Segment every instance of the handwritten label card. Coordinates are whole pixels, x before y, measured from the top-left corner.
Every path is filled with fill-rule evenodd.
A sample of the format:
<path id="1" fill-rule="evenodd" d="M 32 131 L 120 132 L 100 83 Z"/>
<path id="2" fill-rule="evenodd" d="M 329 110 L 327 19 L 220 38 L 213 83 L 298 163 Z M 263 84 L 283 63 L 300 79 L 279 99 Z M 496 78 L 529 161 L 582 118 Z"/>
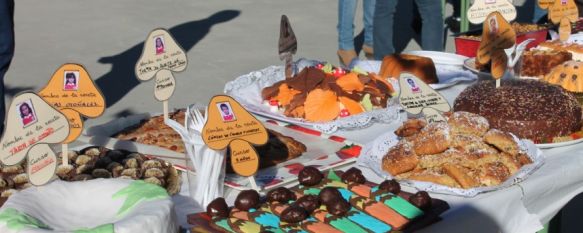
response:
<path id="1" fill-rule="evenodd" d="M 66 117 L 60 112 L 42 99 L 41 97 L 34 93 L 27 92 L 16 96 L 9 107 L 6 119 L 6 127 L 1 140 L 0 161 L 3 165 L 11 166 L 19 163 L 25 158 L 27 153 L 31 147 L 39 143 L 60 143 L 68 137 L 69 133 L 69 125 Z"/>
<path id="2" fill-rule="evenodd" d="M 28 152 L 27 163 L 27 170 L 28 178 L 30 183 L 37 186 L 46 184 L 48 182 L 55 176 L 57 165 L 57 158 L 55 154 L 50 147 L 46 144 L 37 144 L 31 148 Z"/>
<path id="3" fill-rule="evenodd" d="M 578 10 L 577 6 L 573 0 L 555 0 L 548 8 L 548 15 L 550 20 L 555 24 L 559 23 L 559 39 L 562 41 L 567 41 L 571 34 L 571 23 L 577 21 L 578 17 Z"/>
<path id="4" fill-rule="evenodd" d="M 157 72 L 161 70 L 169 70 L 175 72 L 180 72 L 186 69 L 188 61 L 184 49 L 180 47 L 168 31 L 164 29 L 156 29 L 150 32 L 144 44 L 144 47 L 141 55 L 135 67 L 135 73 L 140 81 L 147 81 L 154 77 Z"/>
<path id="5" fill-rule="evenodd" d="M 425 118 L 428 123 L 441 122 L 446 122 L 447 120 L 442 114 L 441 112 L 431 107 L 427 107 L 422 110 L 422 112 Z"/>
<path id="6" fill-rule="evenodd" d="M 202 138 L 209 148 L 216 150 L 222 150 L 229 146 L 231 150 L 231 160 L 234 171 L 241 176 L 252 176 L 257 170 L 259 162 L 259 158 L 256 152 L 253 148 L 250 143 L 257 145 L 262 145 L 266 143 L 268 139 L 267 129 L 253 116 L 248 112 L 235 100 L 229 96 L 219 95 L 212 98 L 208 106 L 208 119 L 203 129 Z"/>
<path id="7" fill-rule="evenodd" d="M 503 50 L 514 46 L 516 39 L 516 34 L 511 26 L 502 16 L 499 12 L 493 12 L 488 15 L 483 25 L 483 30 L 482 37 L 476 58 L 476 60 L 482 64 L 486 64 L 492 60 L 492 74 L 495 79 L 501 78 L 507 69 L 508 58 Z"/>
<path id="8" fill-rule="evenodd" d="M 515 19 L 517 14 L 515 6 L 507 0 L 475 0 L 473 5 L 468 9 L 467 16 L 470 22 L 474 24 L 479 24 L 485 21 L 486 17 L 493 12 L 500 12 L 503 17 L 508 21 L 511 21 Z"/>
<path id="9" fill-rule="evenodd" d="M 577 6 L 574 1 L 575 0 L 555 0 L 553 4 L 548 8 L 548 15 L 550 20 L 555 24 L 560 23 L 561 19 L 566 17 L 567 18 L 572 22 L 573 22 L 577 21 L 578 17 L 578 10 Z"/>
<path id="10" fill-rule="evenodd" d="M 167 70 L 162 70 L 157 73 L 155 81 L 154 92 L 155 98 L 159 101 L 166 101 L 170 99 L 174 92 L 176 83 L 175 84 L 175 79 L 171 71 Z"/>
<path id="11" fill-rule="evenodd" d="M 258 169 L 259 165 L 259 159 L 256 151 L 253 146 L 246 141 L 239 139 L 235 139 L 229 144 L 230 152 L 231 163 L 234 171 L 239 175 L 248 177 L 254 175 Z"/>
<path id="12" fill-rule="evenodd" d="M 68 118 L 71 131 L 68 137 L 63 143 L 70 143 L 77 139 L 82 132 L 83 128 L 83 123 L 81 116 L 91 118 L 95 118 L 100 116 L 104 113 L 106 104 L 103 95 L 86 70 L 82 65 L 78 64 L 69 63 L 63 65 L 57 69 L 47 84 L 39 93 L 42 98 L 64 114 Z"/>
<path id="13" fill-rule="evenodd" d="M 443 112 L 447 112 L 451 110 L 450 105 L 444 97 L 411 73 L 403 72 L 399 78 L 399 83 L 400 91 L 399 98 L 401 106 L 409 113 L 412 114 L 429 113 L 425 117 L 430 123 L 438 120 L 445 119 L 443 116 L 439 117 L 434 114 L 439 114 L 437 111 L 425 110 L 429 108 Z"/>

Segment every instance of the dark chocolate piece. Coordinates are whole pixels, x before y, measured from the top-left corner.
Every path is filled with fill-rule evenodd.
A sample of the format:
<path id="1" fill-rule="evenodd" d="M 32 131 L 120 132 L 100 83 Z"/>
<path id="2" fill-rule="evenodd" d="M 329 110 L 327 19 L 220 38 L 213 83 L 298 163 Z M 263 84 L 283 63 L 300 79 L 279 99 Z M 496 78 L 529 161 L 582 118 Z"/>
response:
<path id="1" fill-rule="evenodd" d="M 212 217 L 216 216 L 225 218 L 229 217 L 229 208 L 224 198 L 223 197 L 219 197 L 214 200 L 210 203 L 208 205 L 206 209 L 207 214 Z"/>
<path id="2" fill-rule="evenodd" d="M 96 161 L 95 166 L 97 168 L 106 168 L 109 164 L 113 162 L 111 158 L 107 157 L 104 157 L 100 158 Z"/>
<path id="3" fill-rule="evenodd" d="M 341 216 L 345 215 L 351 208 L 351 207 L 350 203 L 342 198 L 339 198 L 326 204 L 327 211 L 332 215 Z"/>
<path id="4" fill-rule="evenodd" d="M 93 176 L 92 176 L 88 174 L 80 174 L 76 175 L 70 180 L 75 181 L 83 181 L 90 180 L 94 179 Z"/>
<path id="5" fill-rule="evenodd" d="M 127 152 L 126 154 L 124 151 L 118 150 L 111 150 L 107 152 L 106 155 L 108 157 L 112 160 L 118 162 L 122 162 L 126 157 Z"/>
<path id="6" fill-rule="evenodd" d="M 419 208 L 423 210 L 426 210 L 431 207 L 431 199 L 428 193 L 424 191 L 420 191 L 409 197 L 409 201 L 414 205 Z"/>
<path id="7" fill-rule="evenodd" d="M 308 214 L 305 209 L 298 206 L 292 205 L 287 208 L 281 213 L 280 217 L 281 221 L 288 223 L 296 223 L 300 222 L 304 220 L 308 217 Z"/>
<path id="8" fill-rule="evenodd" d="M 363 175 L 361 170 L 357 168 L 353 167 L 351 168 L 342 174 L 341 179 L 344 183 L 349 184 L 354 183 L 363 184 L 366 182 L 366 178 Z"/>
<path id="9" fill-rule="evenodd" d="M 272 190 L 267 193 L 267 200 L 269 203 L 274 202 L 287 203 L 291 200 L 296 200 L 296 196 L 295 193 L 284 187 L 279 187 L 279 188 Z"/>
<path id="10" fill-rule="evenodd" d="M 299 172 L 298 176 L 298 180 L 301 185 L 307 186 L 311 186 L 319 184 L 323 178 L 323 175 L 317 168 L 309 166 L 304 168 Z"/>
<path id="11" fill-rule="evenodd" d="M 260 197 L 258 192 L 254 190 L 246 190 L 241 192 L 240 192 L 235 201 L 235 207 L 240 210 L 244 211 L 248 211 L 249 209 L 256 208 L 260 205 Z"/>
<path id="12" fill-rule="evenodd" d="M 293 203 L 296 205 L 303 208 L 310 214 L 315 210 L 319 208 L 320 206 L 320 201 L 317 195 L 306 195 L 304 196 L 303 196 Z"/>
<path id="13" fill-rule="evenodd" d="M 392 193 L 396 195 L 400 193 L 401 189 L 400 185 L 396 180 L 392 179 L 393 180 L 386 180 L 381 183 L 380 182 L 379 189 L 382 190 Z"/>
<path id="14" fill-rule="evenodd" d="M 342 199 L 341 193 L 335 188 L 333 187 L 325 187 L 320 191 L 319 196 L 320 202 L 323 204 L 327 204 L 338 199 Z"/>

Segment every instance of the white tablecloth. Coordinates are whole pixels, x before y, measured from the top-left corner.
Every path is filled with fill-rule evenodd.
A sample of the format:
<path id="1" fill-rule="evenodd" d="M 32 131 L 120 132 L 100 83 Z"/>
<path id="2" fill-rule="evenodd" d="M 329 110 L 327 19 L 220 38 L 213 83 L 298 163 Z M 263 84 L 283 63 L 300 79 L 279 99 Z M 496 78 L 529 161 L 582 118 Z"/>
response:
<path id="1" fill-rule="evenodd" d="M 543 224 L 548 222 L 565 204 L 575 196 L 583 191 L 583 143 L 565 147 L 543 150 L 546 161 L 544 165 L 526 180 L 519 184 L 506 189 L 479 195 L 473 198 L 466 198 L 447 195 L 431 194 L 432 197 L 447 201 L 451 208 L 441 215 L 442 220 L 422 230 L 421 232 L 509 232 L 513 233 L 526 232 L 535 232 L 543 228 Z M 395 129 L 399 126 L 398 122 L 393 124 L 375 124 L 366 129 L 347 131 L 340 131 L 335 134 L 359 143 L 365 144 L 385 132 Z M 185 181 L 181 195 L 175 196 L 177 215 L 182 225 L 186 227 L 186 214 L 204 210 L 194 206 L 188 195 L 187 183 Z M 469 83 L 446 88 L 441 92 L 451 104 L 455 98 Z M 368 168 L 360 167 L 369 181 L 380 182 L 383 180 Z M 224 195 L 228 203 L 232 204 L 238 192 L 233 190 L 227 189 Z M 402 187 L 405 191 L 416 192 L 412 187 Z"/>

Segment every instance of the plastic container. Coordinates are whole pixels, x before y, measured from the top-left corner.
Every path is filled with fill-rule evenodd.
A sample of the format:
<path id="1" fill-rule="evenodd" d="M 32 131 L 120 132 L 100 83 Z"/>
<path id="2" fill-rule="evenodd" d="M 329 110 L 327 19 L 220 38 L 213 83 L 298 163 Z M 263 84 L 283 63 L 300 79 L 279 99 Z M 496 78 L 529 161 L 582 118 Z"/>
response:
<path id="1" fill-rule="evenodd" d="M 466 38 L 462 37 L 455 37 L 456 54 L 457 54 L 469 57 L 476 57 L 479 47 L 481 39 Z M 542 30 L 534 31 L 523 34 L 517 36 L 516 43 L 518 44 L 527 39 L 533 38 L 535 40 L 527 46 L 527 49 L 534 47 L 546 40 L 548 29 L 544 29 Z"/>

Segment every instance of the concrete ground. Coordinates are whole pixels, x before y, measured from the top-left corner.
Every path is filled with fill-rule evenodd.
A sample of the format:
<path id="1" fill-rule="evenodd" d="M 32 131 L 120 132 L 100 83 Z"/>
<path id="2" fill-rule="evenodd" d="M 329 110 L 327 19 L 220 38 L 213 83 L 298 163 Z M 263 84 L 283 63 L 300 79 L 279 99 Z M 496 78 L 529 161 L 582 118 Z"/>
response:
<path id="1" fill-rule="evenodd" d="M 63 63 L 70 62 L 83 64 L 104 93 L 108 104 L 107 112 L 100 118 L 87 120 L 87 126 L 105 123 L 121 116 L 147 112 L 162 112 L 162 105 L 153 98 L 153 82 L 140 83 L 132 71 L 142 49 L 143 41 L 150 30 L 160 27 L 167 28 L 187 52 L 189 65 L 185 72 L 175 74 L 178 83 L 175 95 L 170 101 L 170 108 L 181 108 L 193 103 L 206 103 L 214 94 L 221 94 L 225 83 L 240 75 L 272 65 L 280 63 L 277 52 L 280 16 L 285 13 L 289 18 L 298 39 L 298 56 L 337 63 L 337 2 L 328 0 L 248 0 L 226 1 L 161 0 L 155 1 L 133 0 L 118 1 L 114 0 L 55 0 L 49 1 L 17 0 L 15 13 L 16 53 L 11 66 L 5 78 L 9 100 L 14 94 L 27 90 L 38 90 L 46 84 L 54 71 Z M 412 1 L 400 1 L 397 16 L 399 24 L 395 26 L 396 47 L 401 50 L 420 50 L 414 39 L 419 37 L 410 26 L 413 22 Z M 524 0 L 517 0 L 521 21 L 527 21 L 532 8 Z M 447 37 L 445 51 L 454 52 L 453 38 Z M 361 10 L 357 10 L 356 25 L 358 32 L 362 29 Z M 452 11 L 449 4 L 445 15 L 450 15 Z"/>

